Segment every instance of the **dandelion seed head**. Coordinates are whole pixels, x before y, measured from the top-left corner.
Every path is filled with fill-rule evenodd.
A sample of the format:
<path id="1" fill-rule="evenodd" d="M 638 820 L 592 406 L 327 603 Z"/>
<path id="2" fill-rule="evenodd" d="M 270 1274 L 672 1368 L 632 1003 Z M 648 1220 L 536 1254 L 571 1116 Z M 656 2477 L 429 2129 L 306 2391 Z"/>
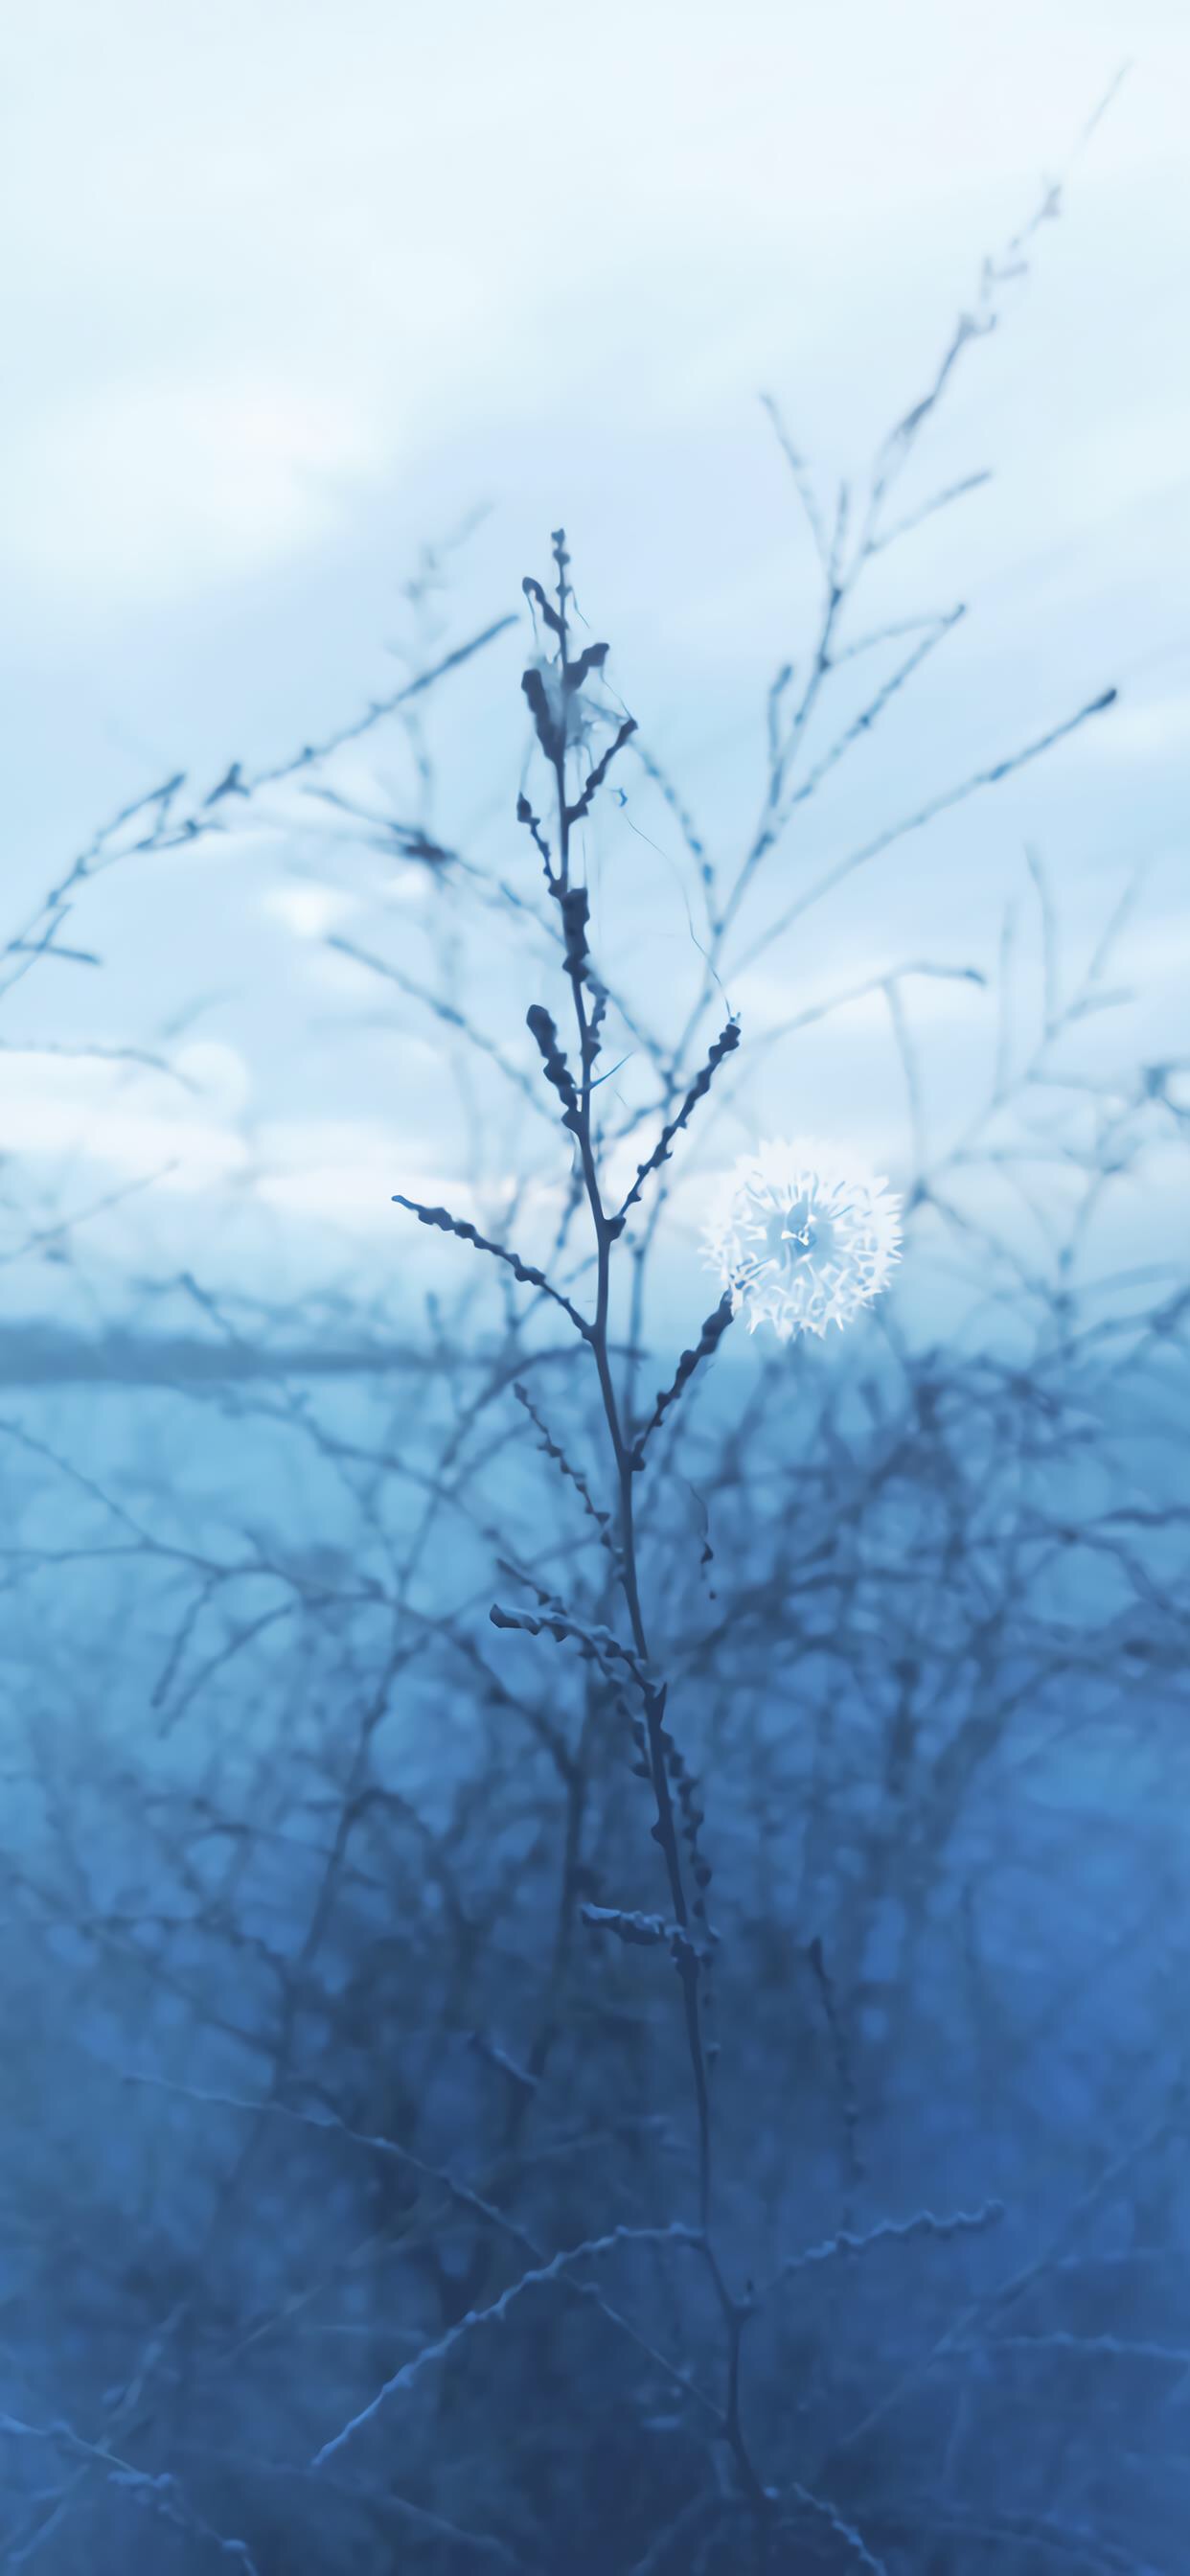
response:
<path id="1" fill-rule="evenodd" d="M 769 1323 L 783 1342 L 804 1331 L 823 1337 L 831 1321 L 844 1329 L 887 1285 L 893 1267 L 900 1258 L 900 1199 L 888 1191 L 886 1182 L 850 1152 L 820 1140 L 764 1141 L 727 1175 L 705 1230 L 706 1259 L 732 1294 L 733 1312 L 745 1315 L 750 1332 Z"/>

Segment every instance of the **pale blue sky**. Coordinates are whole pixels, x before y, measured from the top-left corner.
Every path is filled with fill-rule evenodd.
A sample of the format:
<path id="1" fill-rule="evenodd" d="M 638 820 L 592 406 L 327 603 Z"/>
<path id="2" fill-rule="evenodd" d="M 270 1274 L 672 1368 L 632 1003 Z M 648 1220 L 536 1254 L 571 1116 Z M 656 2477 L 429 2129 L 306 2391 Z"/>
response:
<path id="1" fill-rule="evenodd" d="M 1063 219 L 1040 234 L 1032 274 L 994 341 L 973 351 L 930 451 L 931 481 L 993 465 L 996 480 L 927 532 L 904 568 L 906 605 L 967 600 L 971 613 L 924 699 L 856 792 L 856 827 L 1030 737 L 1112 680 L 1125 691 L 1113 718 L 969 819 L 922 842 L 827 922 L 800 964 L 811 993 L 902 953 L 985 951 L 1026 836 L 1039 843 L 1084 942 L 1134 859 L 1153 863 L 1136 950 L 1152 989 L 1149 1027 L 1176 1031 L 1186 969 L 1185 830 L 1190 664 L 1190 14 L 1158 0 L 1010 0 L 991 14 L 960 6 L 635 0 L 581 13 L 554 5 L 281 0 L 39 0 L 2 27 L 5 414 L 0 433 L 0 563 L 7 599 L 1 715 L 13 911 L 113 806 L 179 765 L 212 782 L 232 755 L 263 765 L 390 686 L 398 588 L 420 544 L 482 499 L 492 510 L 459 564 L 457 627 L 511 607 L 564 514 L 596 624 L 614 636 L 619 683 L 725 847 L 755 808 L 764 685 L 803 631 L 812 568 L 756 393 L 771 388 L 826 480 L 856 469 L 923 384 L 980 266 L 1026 216 L 1126 56 L 1129 78 L 1072 171 Z M 197 991 L 226 992 L 194 1034 L 209 1092 L 183 1143 L 196 1179 L 231 1169 L 242 1102 L 293 1161 L 356 1172 L 355 1211 L 390 1171 L 375 1099 L 378 1058 L 302 1045 L 304 1024 L 348 1003 L 343 971 L 313 958 L 267 854 L 231 850 L 97 892 L 87 922 L 111 961 L 103 989 L 38 985 L 40 1025 L 110 1038 L 150 1033 Z M 0 1086 L 0 1142 L 47 1157 L 85 1141 L 102 1179 L 163 1159 L 179 1124 L 172 1101 L 8 1069 Z M 452 819 L 483 837 L 504 810 L 517 705 L 515 646 L 471 698 L 466 776 L 451 775 Z M 663 863 L 643 887 L 661 973 L 682 939 Z M 433 1088 L 433 1056 L 411 1031 L 404 1080 L 410 1116 Z"/>

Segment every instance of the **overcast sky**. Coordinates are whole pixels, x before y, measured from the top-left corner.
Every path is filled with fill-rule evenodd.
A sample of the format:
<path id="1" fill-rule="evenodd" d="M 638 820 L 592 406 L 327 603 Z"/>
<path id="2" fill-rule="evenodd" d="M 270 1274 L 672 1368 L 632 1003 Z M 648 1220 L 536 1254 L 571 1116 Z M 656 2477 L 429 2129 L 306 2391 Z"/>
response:
<path id="1" fill-rule="evenodd" d="M 0 432 L 0 563 L 7 601 L 0 705 L 13 911 L 113 806 L 180 765 L 213 782 L 232 755 L 260 765 L 352 714 L 393 678 L 385 650 L 418 546 L 483 501 L 491 512 L 459 562 L 455 630 L 519 604 L 519 583 L 564 515 L 594 614 L 649 733 L 719 823 L 755 788 L 764 683 L 789 646 L 810 568 L 757 392 L 772 390 L 826 483 L 855 470 L 924 383 L 980 267 L 1031 211 L 1126 57 L 1132 69 L 1071 169 L 1061 223 L 1048 225 L 1002 331 L 973 354 L 931 453 L 938 481 L 991 464 L 996 479 L 924 538 L 912 581 L 971 610 L 927 713 L 890 757 L 880 794 L 923 793 L 1045 727 L 1113 680 L 1123 703 L 964 845 L 971 903 L 1031 833 L 1088 931 L 1132 858 L 1152 860 L 1146 951 L 1170 1013 L 1182 961 L 1190 656 L 1190 13 L 1176 0 L 1006 0 L 997 10 L 886 0 L 608 0 L 590 12 L 531 0 L 334 0 L 36 0 L 0 25 L 6 404 Z M 192 869 L 113 901 L 107 1035 L 132 1025 L 138 993 L 180 1008 L 187 978 L 234 984 L 226 951 L 270 930 L 273 983 L 304 971 L 274 889 L 241 873 L 215 933 L 210 877 Z M 878 944 L 962 929 L 952 838 L 866 902 L 864 935 Z M 203 1036 L 224 1052 L 213 1134 L 246 1087 L 274 1120 L 279 1110 L 244 1002 Z M 28 1087 L 15 1070 L 0 1083 L 0 1143 L 33 1142 Z M 506 764 L 480 760 L 459 812 L 478 826 L 504 793 Z M 107 1110 L 94 1089 L 68 1112 L 98 1139 Z M 96 1010 L 41 984 L 43 1016 Z M 493 678 L 515 698 L 516 650 Z"/>

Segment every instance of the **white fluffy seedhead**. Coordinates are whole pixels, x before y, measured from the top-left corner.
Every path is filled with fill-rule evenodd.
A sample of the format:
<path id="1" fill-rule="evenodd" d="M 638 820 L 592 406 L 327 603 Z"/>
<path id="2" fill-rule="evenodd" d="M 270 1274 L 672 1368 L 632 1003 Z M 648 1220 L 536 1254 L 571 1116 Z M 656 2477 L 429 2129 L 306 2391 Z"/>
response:
<path id="1" fill-rule="evenodd" d="M 739 1161 L 725 1180 L 707 1223 L 705 1256 L 731 1294 L 734 1313 L 745 1315 L 751 1332 L 768 1322 L 782 1341 L 804 1331 L 822 1337 L 832 1320 L 842 1329 L 884 1289 L 900 1254 L 900 1203 L 884 1182 L 848 1151 L 816 1140 L 768 1140 Z"/>

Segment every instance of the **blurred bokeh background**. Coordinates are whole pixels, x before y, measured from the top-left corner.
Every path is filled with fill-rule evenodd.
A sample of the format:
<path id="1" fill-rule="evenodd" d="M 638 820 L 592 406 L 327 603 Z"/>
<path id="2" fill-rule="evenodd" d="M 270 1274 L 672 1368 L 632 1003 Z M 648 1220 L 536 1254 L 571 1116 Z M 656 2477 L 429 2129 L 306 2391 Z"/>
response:
<path id="1" fill-rule="evenodd" d="M 998 9 L 611 0 L 600 7 L 41 0 L 0 24 L 3 921 L 0 925 L 0 2054 L 0 2566 L 62 2576 L 343 2576 L 557 2575 L 1185 2576 L 1190 2355 L 1186 1891 L 1190 1284 L 1187 800 L 1190 600 L 1190 20 L 1157 0 L 1008 0 Z M 526 1007 L 571 1007 L 522 789 L 552 826 L 520 679 L 550 648 L 538 600 L 564 522 L 581 640 L 610 639 L 570 772 L 638 721 L 574 840 L 609 1002 L 595 1124 L 609 1192 L 625 1192 L 731 1012 L 742 1034 L 648 1183 L 618 1252 L 609 1368 L 635 1437 L 719 1293 L 699 1243 L 711 1186 L 758 1138 L 822 1134 L 889 1177 L 906 1215 L 895 1286 L 831 1348 L 729 1334 L 649 1434 L 635 1539 L 687 1871 L 712 1919 L 696 1983 L 714 2116 L 714 2269 L 697 2243 L 697 2138 L 642 1746 L 643 1674 L 616 1652 L 615 1476 L 585 1349 L 534 1283 L 391 1203 L 444 1204 L 590 1301 L 592 1250 Z"/>

